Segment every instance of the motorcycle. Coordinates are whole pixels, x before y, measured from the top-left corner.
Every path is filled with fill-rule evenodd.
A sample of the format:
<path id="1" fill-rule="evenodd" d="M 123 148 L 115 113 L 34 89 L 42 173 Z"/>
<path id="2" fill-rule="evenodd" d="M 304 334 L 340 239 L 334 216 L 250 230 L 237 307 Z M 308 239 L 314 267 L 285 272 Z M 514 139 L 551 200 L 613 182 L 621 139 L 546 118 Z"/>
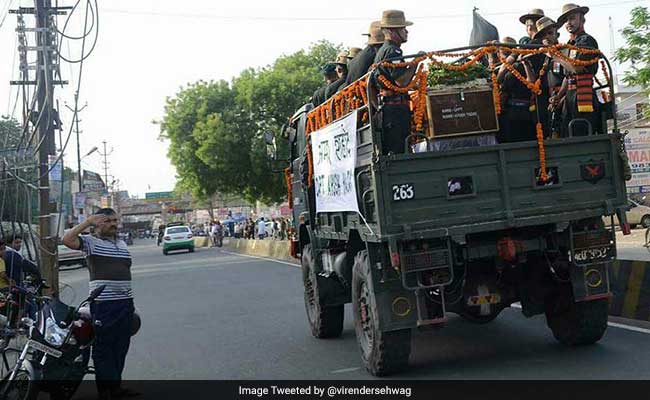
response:
<path id="1" fill-rule="evenodd" d="M 91 345 L 94 338 L 94 327 L 88 306 L 105 290 L 105 284 L 97 288 L 75 309 L 57 300 L 44 296 L 37 296 L 26 291 L 22 293 L 39 305 L 35 319 L 25 317 L 20 320 L 20 328 L 27 332 L 27 340 L 16 363 L 8 374 L 0 383 L 0 399 L 15 399 L 28 400 L 35 399 L 40 391 L 49 392 L 51 400 L 68 400 L 73 396 L 86 373 L 93 372 L 88 366 L 90 358 Z"/>

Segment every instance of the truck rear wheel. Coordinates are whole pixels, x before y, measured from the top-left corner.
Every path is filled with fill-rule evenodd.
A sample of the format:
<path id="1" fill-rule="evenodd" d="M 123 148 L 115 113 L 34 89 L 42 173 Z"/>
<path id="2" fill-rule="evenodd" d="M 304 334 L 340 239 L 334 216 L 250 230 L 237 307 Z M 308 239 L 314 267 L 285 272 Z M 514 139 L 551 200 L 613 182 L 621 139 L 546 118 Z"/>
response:
<path id="1" fill-rule="evenodd" d="M 303 282 L 305 291 L 304 296 L 305 305 L 309 324 L 313 336 L 317 338 L 331 338 L 340 336 L 343 328 L 344 312 L 344 305 L 330 306 L 326 306 L 320 298 L 320 293 L 317 276 L 315 269 L 315 262 L 312 254 L 311 245 L 307 245 L 303 248 L 302 257 L 302 268 Z"/>
<path id="2" fill-rule="evenodd" d="M 379 313 L 372 285 L 372 279 L 370 265 L 368 259 L 368 254 L 366 250 L 358 253 L 355 259 L 352 277 L 352 302 L 355 331 L 360 348 L 362 360 L 366 369 L 374 376 L 384 376 L 407 369 L 411 348 L 411 329 L 385 332 L 379 330 Z"/>
<path id="3" fill-rule="evenodd" d="M 609 311 L 609 304 L 608 299 L 602 299 L 583 302 L 574 302 L 572 294 L 559 299 L 547 307 L 546 314 L 547 324 L 552 331 L 555 338 L 561 343 L 568 346 L 574 346 L 594 344 L 602 338 L 607 328 L 607 324 Z"/>

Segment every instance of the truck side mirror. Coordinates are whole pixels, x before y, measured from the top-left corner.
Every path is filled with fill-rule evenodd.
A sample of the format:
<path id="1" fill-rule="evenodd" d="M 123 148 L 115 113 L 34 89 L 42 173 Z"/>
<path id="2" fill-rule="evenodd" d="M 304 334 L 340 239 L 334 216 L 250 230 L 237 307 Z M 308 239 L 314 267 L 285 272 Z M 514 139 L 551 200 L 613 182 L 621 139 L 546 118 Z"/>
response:
<path id="1" fill-rule="evenodd" d="M 264 131 L 264 138 L 267 148 L 267 154 L 270 159 L 274 161 L 277 159 L 277 148 L 275 142 L 275 138 L 272 132 L 268 131 Z"/>

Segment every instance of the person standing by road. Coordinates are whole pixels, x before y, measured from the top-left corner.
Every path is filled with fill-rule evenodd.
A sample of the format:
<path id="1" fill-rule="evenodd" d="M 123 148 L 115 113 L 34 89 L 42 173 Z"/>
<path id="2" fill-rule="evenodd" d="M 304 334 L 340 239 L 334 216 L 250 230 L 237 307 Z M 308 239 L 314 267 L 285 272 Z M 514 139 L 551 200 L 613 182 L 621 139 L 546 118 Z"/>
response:
<path id="1" fill-rule="evenodd" d="M 23 240 L 22 236 L 15 234 L 4 238 L 7 245 L 4 254 L 4 260 L 7 273 L 13 285 L 22 286 L 23 278 L 25 274 L 31 274 L 40 277 L 40 272 L 38 266 L 31 261 L 22 256 L 21 251 Z"/>
<path id="2" fill-rule="evenodd" d="M 63 237 L 63 244 L 72 249 L 81 250 L 86 254 L 90 277 L 89 288 L 90 292 L 103 285 L 107 286 L 91 306 L 92 317 L 95 322 L 95 341 L 92 352 L 95 369 L 97 387 L 100 399 L 110 399 L 136 396 L 138 393 L 121 387 L 122 375 L 129 347 L 135 308 L 133 298 L 131 279 L 132 258 L 125 242 L 117 238 L 118 216 L 112 208 L 102 208 L 83 222 L 70 230 Z M 79 235 L 91 226 L 95 227 L 95 235 Z"/>
<path id="3" fill-rule="evenodd" d="M 263 240 L 265 238 L 266 234 L 266 224 L 264 218 L 265 217 L 261 217 L 258 223 L 257 231 L 258 237 L 259 240 Z"/>

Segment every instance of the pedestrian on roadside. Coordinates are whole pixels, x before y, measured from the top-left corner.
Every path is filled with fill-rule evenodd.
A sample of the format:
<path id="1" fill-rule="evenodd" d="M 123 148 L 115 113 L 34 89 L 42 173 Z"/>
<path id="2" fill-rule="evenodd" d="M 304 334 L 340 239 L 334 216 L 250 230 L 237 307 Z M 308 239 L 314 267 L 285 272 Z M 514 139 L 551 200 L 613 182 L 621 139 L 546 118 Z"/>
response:
<path id="1" fill-rule="evenodd" d="M 259 240 L 263 240 L 265 238 L 266 234 L 266 223 L 264 217 L 261 217 L 258 223 L 257 232 L 258 238 Z"/>
<path id="2" fill-rule="evenodd" d="M 40 280 L 40 271 L 37 265 L 33 262 L 27 259 L 21 254 L 21 250 L 23 242 L 23 237 L 17 234 L 7 236 L 5 239 L 6 247 L 3 257 L 7 273 L 12 285 L 21 286 L 24 276 L 29 274 L 37 276 Z"/>
<path id="3" fill-rule="evenodd" d="M 280 227 L 280 238 L 281 240 L 285 240 L 287 237 L 287 222 L 285 218 L 281 218 Z"/>
<path id="4" fill-rule="evenodd" d="M 90 277 L 89 288 L 90 292 L 105 284 L 105 289 L 90 306 L 91 314 L 95 325 L 95 340 L 92 353 L 95 370 L 96 382 L 100 400 L 138 396 L 140 394 L 122 387 L 121 382 L 127 354 L 129 349 L 135 311 L 131 281 L 131 272 L 132 258 L 125 242 L 117 237 L 119 218 L 112 208 L 102 208 L 65 234 L 62 241 L 70 249 L 81 250 L 85 253 Z M 91 226 L 95 226 L 94 235 L 79 235 Z"/>

